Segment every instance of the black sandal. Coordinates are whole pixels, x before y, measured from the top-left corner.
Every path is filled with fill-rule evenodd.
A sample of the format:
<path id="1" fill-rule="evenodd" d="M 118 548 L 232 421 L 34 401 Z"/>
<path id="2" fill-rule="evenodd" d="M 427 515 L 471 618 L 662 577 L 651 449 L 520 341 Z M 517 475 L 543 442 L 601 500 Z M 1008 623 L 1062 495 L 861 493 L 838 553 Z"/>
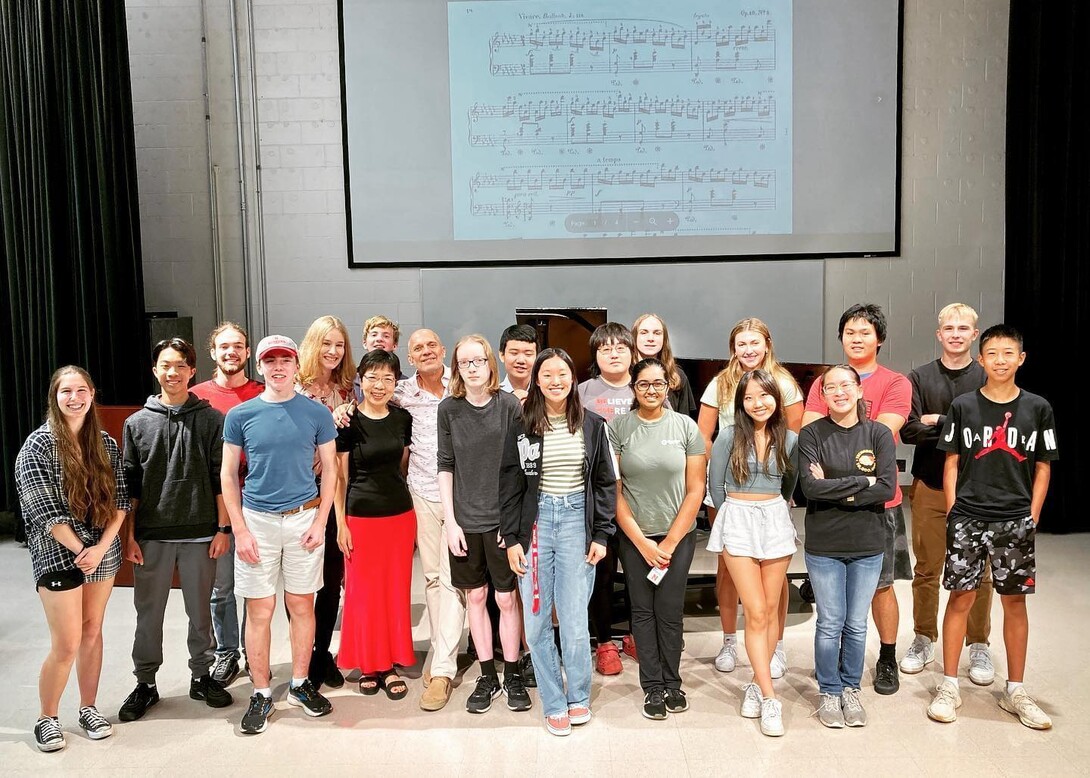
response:
<path id="1" fill-rule="evenodd" d="M 382 683 L 381 678 L 377 675 L 372 675 L 364 674 L 360 676 L 358 683 L 358 690 L 363 695 L 372 696 L 377 694 Z"/>
<path id="2" fill-rule="evenodd" d="M 390 670 L 381 674 L 378 680 L 378 686 L 383 689 L 390 700 L 398 700 L 402 699 L 407 695 L 408 691 L 407 683 L 399 675 L 395 669 Z"/>

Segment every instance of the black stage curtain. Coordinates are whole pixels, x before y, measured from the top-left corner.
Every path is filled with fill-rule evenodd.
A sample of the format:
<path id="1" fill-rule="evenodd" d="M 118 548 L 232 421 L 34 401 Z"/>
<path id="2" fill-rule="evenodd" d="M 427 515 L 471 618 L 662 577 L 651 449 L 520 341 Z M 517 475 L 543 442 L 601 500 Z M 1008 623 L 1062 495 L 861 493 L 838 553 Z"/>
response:
<path id="1" fill-rule="evenodd" d="M 113 0 L 0 0 L 0 209 L 5 267 L 0 303 L 0 331 L 6 334 L 0 352 L 2 511 L 16 504 L 13 476 L 14 460 L 25 436 L 42 421 L 50 375 L 60 365 L 75 363 L 88 369 L 97 385 L 97 401 L 106 404 L 142 402 L 150 361 L 146 342 L 140 249 L 134 135 L 124 3 Z"/>
<path id="2" fill-rule="evenodd" d="M 1083 0 L 1015 0 L 1011 1 L 1008 70 L 1007 119 L 1005 308 L 1007 321 L 1024 332 L 1027 359 L 1018 376 L 1020 385 L 1049 399 L 1056 413 L 1060 460 L 1052 469 L 1052 482 L 1041 524 L 1042 530 L 1060 533 L 1088 530 L 1078 479 L 1090 469 L 1090 450 L 1081 446 L 1085 388 L 1080 372 L 1082 338 L 1090 333 L 1090 210 L 1090 137 L 1078 116 L 1090 102 L 1090 70 L 1085 57 L 1090 34 L 1090 4 Z"/>

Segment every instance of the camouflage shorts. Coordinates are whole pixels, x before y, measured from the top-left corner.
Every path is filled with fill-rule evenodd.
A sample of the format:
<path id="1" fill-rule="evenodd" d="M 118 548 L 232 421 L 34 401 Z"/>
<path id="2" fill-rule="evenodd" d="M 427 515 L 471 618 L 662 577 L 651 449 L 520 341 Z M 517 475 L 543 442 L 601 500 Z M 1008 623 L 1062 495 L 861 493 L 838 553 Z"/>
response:
<path id="1" fill-rule="evenodd" d="M 943 581 L 944 588 L 953 591 L 978 590 L 990 557 L 995 592 L 1001 595 L 1016 595 L 1033 593 L 1035 589 L 1035 540 L 1036 526 L 1031 517 L 1012 521 L 987 522 L 951 513 L 947 523 L 947 547 Z"/>

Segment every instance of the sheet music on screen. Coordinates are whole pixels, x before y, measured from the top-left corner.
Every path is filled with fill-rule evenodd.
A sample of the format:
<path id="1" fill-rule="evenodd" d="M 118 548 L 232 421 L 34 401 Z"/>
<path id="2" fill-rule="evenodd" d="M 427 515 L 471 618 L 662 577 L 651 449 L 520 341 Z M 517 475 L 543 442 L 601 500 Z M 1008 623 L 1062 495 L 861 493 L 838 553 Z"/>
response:
<path id="1" fill-rule="evenodd" d="M 650 0 L 459 0 L 342 0 L 347 198 L 350 213 L 351 263 L 357 265 L 653 260 L 676 257 L 875 255 L 896 252 L 898 219 L 899 1 L 895 0 L 675 0 L 669 3 Z"/>

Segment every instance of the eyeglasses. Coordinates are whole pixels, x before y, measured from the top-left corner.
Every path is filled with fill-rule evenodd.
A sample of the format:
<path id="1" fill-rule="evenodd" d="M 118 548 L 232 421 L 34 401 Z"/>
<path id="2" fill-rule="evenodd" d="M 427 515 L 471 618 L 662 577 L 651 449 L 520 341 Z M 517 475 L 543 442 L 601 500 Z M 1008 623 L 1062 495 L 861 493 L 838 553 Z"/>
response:
<path id="1" fill-rule="evenodd" d="M 365 374 L 362 378 L 371 384 L 380 383 L 380 382 L 389 386 L 394 386 L 396 383 L 396 378 L 391 375 L 387 375 L 381 377 L 369 374 Z"/>
<path id="2" fill-rule="evenodd" d="M 617 354 L 621 355 L 631 352 L 628 346 L 621 344 L 617 344 L 615 345 L 604 345 L 597 348 L 597 353 L 602 355 Z"/>
<path id="3" fill-rule="evenodd" d="M 485 366 L 488 362 L 487 358 L 482 357 L 478 358 L 465 360 L 460 360 L 456 363 L 460 369 L 465 370 L 472 366 L 479 368 Z"/>
<path id="4" fill-rule="evenodd" d="M 823 394 L 830 396 L 842 392 L 846 394 L 859 384 L 852 382 L 843 382 L 843 383 L 832 385 L 827 385 L 822 388 Z"/>
<path id="5" fill-rule="evenodd" d="M 635 382 L 635 388 L 641 392 L 647 392 L 652 389 L 660 393 L 666 390 L 668 386 L 667 382 L 663 380 L 648 381 L 643 380 Z"/>

